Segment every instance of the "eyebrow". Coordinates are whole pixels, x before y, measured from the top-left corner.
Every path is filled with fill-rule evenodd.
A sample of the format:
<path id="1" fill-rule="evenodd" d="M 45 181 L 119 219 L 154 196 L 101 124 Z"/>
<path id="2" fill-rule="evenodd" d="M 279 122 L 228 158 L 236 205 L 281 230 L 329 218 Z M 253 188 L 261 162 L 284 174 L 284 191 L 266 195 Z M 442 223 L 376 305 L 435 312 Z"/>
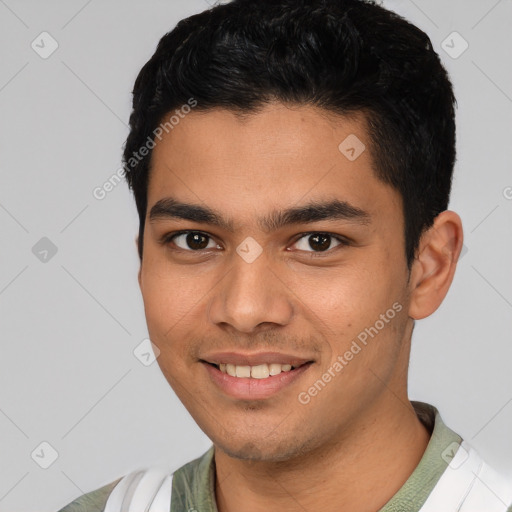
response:
<path id="1" fill-rule="evenodd" d="M 328 201 L 313 201 L 304 205 L 292 207 L 284 210 L 277 210 L 272 212 L 267 216 L 258 219 L 258 225 L 264 232 L 271 232 L 290 225 L 311 223 L 328 220 L 342 220 L 365 225 L 371 223 L 371 216 L 368 212 L 345 201 L 335 199 Z M 233 220 L 225 218 L 218 212 L 208 207 L 196 204 L 181 202 L 169 197 L 157 201 L 152 207 L 149 214 L 150 223 L 161 219 L 181 219 L 215 226 L 234 233 L 234 225 Z"/>

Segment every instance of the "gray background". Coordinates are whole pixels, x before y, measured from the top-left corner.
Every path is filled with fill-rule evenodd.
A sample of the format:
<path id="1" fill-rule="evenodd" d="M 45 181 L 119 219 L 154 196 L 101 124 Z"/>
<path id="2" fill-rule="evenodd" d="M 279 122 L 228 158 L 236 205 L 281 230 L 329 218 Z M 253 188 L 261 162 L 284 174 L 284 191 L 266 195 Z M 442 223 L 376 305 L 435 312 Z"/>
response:
<path id="1" fill-rule="evenodd" d="M 184 17 L 209 7 L 206 0 L 160 0 L 124 2 L 120 0 L 24 1 L 0 0 L 0 173 L 0 321 L 2 337 L 0 373 L 0 511 L 53 511 L 78 496 L 144 465 L 165 464 L 172 470 L 203 453 L 210 444 L 169 388 L 156 363 L 146 367 L 132 352 L 148 336 L 136 277 L 138 262 L 134 241 L 138 225 L 135 207 L 124 181 L 98 201 L 92 193 L 118 170 L 130 109 L 130 92 L 138 70 L 151 56 L 160 37 Z M 432 402 L 439 408 L 446 422 L 475 446 L 490 463 L 512 478 L 512 379 L 511 365 L 512 269 L 512 180 L 510 149 L 512 126 L 511 38 L 512 2 L 491 0 L 391 0 L 383 3 L 426 30 L 450 72 L 458 100 L 458 156 L 451 206 L 464 220 L 466 249 L 447 299 L 431 318 L 418 322 L 413 338 L 410 384 L 410 398 Z M 34 40 L 40 52 L 51 50 L 51 40 L 38 35 L 45 30 L 58 42 L 58 49 L 45 60 L 30 46 Z M 465 42 L 451 33 L 458 32 L 470 46 L 459 56 Z M 46 470 L 39 466 L 51 463 L 54 449 L 59 456 Z M 48 242 L 46 236 L 58 250 L 54 256 Z"/>

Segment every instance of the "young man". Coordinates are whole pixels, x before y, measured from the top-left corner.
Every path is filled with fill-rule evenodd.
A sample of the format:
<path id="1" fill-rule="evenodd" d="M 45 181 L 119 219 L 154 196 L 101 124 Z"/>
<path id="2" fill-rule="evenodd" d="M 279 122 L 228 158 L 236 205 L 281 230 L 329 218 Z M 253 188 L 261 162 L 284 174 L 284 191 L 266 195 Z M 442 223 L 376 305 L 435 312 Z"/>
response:
<path id="1" fill-rule="evenodd" d="M 157 50 L 136 79 L 129 134 L 124 153 L 126 176 L 135 196 L 140 219 L 138 247 L 141 264 L 139 276 L 150 337 L 157 349 L 159 365 L 171 386 L 214 446 L 203 456 L 169 475 L 153 469 L 136 471 L 70 503 L 61 512 L 85 511 L 260 512 L 264 511 L 503 512 L 512 510 L 512 485 L 483 462 L 475 451 L 444 423 L 433 405 L 408 401 L 407 372 L 413 323 L 434 313 L 451 285 L 463 239 L 460 216 L 447 210 L 455 155 L 454 99 L 451 84 L 427 36 L 400 17 L 372 3 L 356 0 L 235 0 L 184 20 L 160 41 Z"/>

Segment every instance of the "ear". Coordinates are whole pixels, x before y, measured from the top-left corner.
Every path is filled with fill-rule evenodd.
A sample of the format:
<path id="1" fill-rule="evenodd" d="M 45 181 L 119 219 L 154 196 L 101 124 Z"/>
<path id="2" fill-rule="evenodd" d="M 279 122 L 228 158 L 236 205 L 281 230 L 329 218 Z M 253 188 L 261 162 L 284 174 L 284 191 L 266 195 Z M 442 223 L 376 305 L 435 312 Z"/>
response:
<path id="1" fill-rule="evenodd" d="M 452 282 L 463 242 L 463 232 L 461 219 L 455 212 L 447 210 L 437 216 L 432 227 L 422 235 L 416 257 L 411 268 L 410 289 L 410 299 L 409 316 L 414 319 L 422 319 L 432 314 L 440 305 L 444 299 Z"/>
<path id="2" fill-rule="evenodd" d="M 137 278 L 138 278 L 139 287 L 141 290 L 142 292 L 142 282 L 141 275 L 142 265 L 142 261 L 139 266 L 138 274 Z M 139 236 L 137 235 L 135 239 L 135 243 L 137 252 L 138 252 L 138 246 Z"/>

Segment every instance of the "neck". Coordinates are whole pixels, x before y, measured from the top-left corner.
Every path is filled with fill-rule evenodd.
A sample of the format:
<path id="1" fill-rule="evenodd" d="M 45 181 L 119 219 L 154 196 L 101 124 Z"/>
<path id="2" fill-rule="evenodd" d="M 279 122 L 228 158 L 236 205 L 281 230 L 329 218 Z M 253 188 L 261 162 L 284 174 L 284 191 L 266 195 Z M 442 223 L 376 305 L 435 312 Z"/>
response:
<path id="1" fill-rule="evenodd" d="M 431 437 L 416 415 L 407 397 L 398 400 L 394 395 L 390 401 L 388 396 L 377 404 L 342 436 L 342 440 L 283 463 L 234 459 L 215 448 L 216 480 L 216 498 L 219 512 L 253 512 L 315 510 L 320 503 L 323 512 L 340 512 L 357 510 L 363 512 L 373 512 L 383 507 L 405 482 L 418 464 Z"/>

